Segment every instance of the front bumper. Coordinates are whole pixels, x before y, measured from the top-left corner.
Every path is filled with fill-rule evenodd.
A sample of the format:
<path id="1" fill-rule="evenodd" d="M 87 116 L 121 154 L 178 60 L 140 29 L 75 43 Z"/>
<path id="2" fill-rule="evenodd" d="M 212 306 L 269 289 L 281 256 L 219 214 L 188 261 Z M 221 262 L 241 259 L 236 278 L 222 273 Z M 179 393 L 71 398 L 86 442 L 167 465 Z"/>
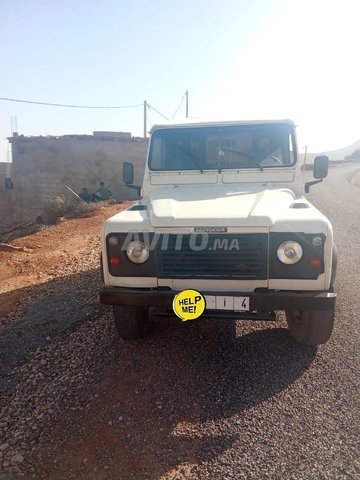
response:
<path id="1" fill-rule="evenodd" d="M 250 298 L 250 311 L 266 311 L 268 312 L 278 310 L 318 310 L 322 311 L 335 310 L 336 294 L 332 293 L 315 291 L 287 291 L 267 290 L 258 292 L 236 292 L 232 291 L 226 292 L 200 292 L 204 295 L 241 296 L 245 296 Z M 147 306 L 171 308 L 174 297 L 178 292 L 167 289 L 157 289 L 110 287 L 103 286 L 100 291 L 100 300 L 102 304 L 136 306 Z"/>

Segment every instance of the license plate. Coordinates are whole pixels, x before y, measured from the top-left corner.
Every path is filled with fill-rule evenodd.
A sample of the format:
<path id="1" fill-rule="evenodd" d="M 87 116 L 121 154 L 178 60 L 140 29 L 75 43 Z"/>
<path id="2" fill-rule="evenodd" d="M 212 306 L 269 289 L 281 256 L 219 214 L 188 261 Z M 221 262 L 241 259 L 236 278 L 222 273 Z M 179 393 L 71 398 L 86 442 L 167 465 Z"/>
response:
<path id="1" fill-rule="evenodd" d="M 211 310 L 222 310 L 242 312 L 250 310 L 250 298 L 241 296 L 218 296 L 220 295 L 213 296 L 205 295 L 206 305 L 206 309 Z"/>

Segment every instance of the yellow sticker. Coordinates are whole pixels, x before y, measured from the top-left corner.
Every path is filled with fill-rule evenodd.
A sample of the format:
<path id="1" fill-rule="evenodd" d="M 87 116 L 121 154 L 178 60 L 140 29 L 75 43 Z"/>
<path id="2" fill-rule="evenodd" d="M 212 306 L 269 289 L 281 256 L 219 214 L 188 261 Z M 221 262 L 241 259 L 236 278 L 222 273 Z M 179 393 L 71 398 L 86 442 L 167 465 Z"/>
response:
<path id="1" fill-rule="evenodd" d="M 195 290 L 190 289 L 179 292 L 175 297 L 173 301 L 173 310 L 176 315 L 184 321 L 193 320 L 199 318 L 205 310 L 206 304 L 204 296 L 199 292 Z"/>

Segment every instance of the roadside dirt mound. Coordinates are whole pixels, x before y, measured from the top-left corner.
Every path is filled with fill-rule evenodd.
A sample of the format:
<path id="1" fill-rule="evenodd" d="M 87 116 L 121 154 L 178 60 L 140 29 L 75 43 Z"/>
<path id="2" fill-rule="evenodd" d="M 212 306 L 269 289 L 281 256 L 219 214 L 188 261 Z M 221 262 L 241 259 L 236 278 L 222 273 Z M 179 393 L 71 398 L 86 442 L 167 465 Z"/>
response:
<path id="1" fill-rule="evenodd" d="M 129 206 L 133 202 L 125 202 L 120 204 L 101 207 L 93 212 L 89 217 L 76 219 L 67 219 L 56 225 L 35 234 L 12 241 L 11 245 L 18 247 L 26 247 L 26 251 L 0 251 L 0 324 L 6 321 L 9 313 L 14 311 L 17 307 L 23 306 L 33 298 L 28 290 L 25 296 L 22 290 L 26 287 L 38 285 L 69 274 L 73 272 L 76 265 L 81 271 L 82 264 L 86 265 L 86 256 L 95 249 L 100 251 L 100 232 L 101 226 L 106 219 Z"/>

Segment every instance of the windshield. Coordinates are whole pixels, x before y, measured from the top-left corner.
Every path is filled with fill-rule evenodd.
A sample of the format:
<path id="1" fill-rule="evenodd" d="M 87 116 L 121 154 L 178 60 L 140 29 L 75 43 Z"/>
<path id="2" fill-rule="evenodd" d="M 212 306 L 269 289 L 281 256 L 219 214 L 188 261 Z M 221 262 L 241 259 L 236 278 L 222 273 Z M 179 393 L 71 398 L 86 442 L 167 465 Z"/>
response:
<path id="1" fill-rule="evenodd" d="M 154 131 L 151 138 L 151 144 L 149 156 L 149 169 L 157 171 L 192 170 L 211 170 L 238 169 L 282 167 L 292 165 L 295 161 L 292 132 L 290 125 L 281 124 L 273 125 L 247 125 L 207 127 L 189 127 L 162 129 Z"/>

